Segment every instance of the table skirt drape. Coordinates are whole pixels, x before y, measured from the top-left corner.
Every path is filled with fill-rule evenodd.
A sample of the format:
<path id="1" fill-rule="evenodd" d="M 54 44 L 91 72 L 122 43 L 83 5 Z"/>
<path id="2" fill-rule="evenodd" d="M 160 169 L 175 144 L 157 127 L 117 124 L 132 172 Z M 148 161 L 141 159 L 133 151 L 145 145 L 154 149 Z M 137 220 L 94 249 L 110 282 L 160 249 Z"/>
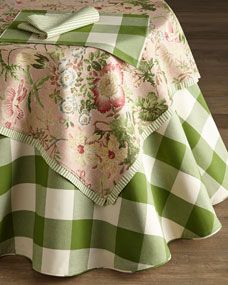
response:
<path id="1" fill-rule="evenodd" d="M 45 274 L 57 276 L 69 276 L 76 275 L 95 268 L 108 268 L 125 272 L 132 272 L 162 265 L 171 259 L 171 253 L 169 249 L 169 242 L 176 239 L 199 239 L 206 238 L 218 232 L 222 226 L 215 212 L 214 206 L 228 197 L 228 153 L 219 132 L 198 85 L 196 84 L 176 92 L 173 97 L 175 109 L 174 115 L 161 127 L 154 132 L 145 140 L 141 160 L 141 170 L 137 172 L 121 193 L 115 203 L 104 207 L 95 204 L 66 179 L 51 169 L 46 163 L 37 149 L 32 146 L 1 135 L 0 142 L 0 256 L 19 254 L 31 259 L 32 269 Z"/>

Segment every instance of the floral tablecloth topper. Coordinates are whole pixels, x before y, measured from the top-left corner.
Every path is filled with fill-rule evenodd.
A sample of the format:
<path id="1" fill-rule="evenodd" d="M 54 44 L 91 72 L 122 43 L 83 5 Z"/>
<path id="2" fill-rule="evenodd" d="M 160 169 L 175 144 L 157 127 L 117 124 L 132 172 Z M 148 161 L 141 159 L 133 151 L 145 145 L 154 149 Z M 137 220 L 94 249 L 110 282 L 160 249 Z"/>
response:
<path id="1" fill-rule="evenodd" d="M 154 4 L 148 5 L 147 14 L 151 18 L 150 29 L 140 63 L 138 68 L 100 49 L 92 47 L 51 45 L 45 44 L 4 44 L 0 46 L 0 133 L 15 139 L 28 143 L 37 147 L 50 167 L 71 181 L 82 192 L 99 205 L 114 204 L 121 191 L 128 183 L 140 165 L 142 144 L 144 139 L 173 115 L 172 95 L 175 90 L 181 89 L 196 83 L 200 77 L 195 62 L 178 21 L 165 2 L 154 0 Z M 104 13 L 125 11 L 140 15 L 145 13 L 144 7 L 145 3 L 140 1 L 103 1 L 95 3 L 87 1 L 73 2 L 74 7 L 78 9 L 89 3 Z M 36 1 L 31 4 L 34 9 L 68 10 L 69 6 L 56 2 L 42 5 L 42 1 Z M 14 10 L 2 15 L 10 21 L 23 6 L 29 7 L 29 1 L 18 2 Z M 7 10 L 7 3 L 3 8 Z"/>

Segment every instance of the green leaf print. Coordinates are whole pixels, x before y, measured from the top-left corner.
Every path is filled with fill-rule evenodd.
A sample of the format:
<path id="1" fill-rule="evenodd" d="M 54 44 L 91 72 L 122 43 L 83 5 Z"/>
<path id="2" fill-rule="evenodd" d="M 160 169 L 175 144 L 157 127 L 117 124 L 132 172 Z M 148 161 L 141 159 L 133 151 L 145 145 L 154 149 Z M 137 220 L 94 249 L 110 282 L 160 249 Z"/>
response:
<path id="1" fill-rule="evenodd" d="M 130 165 L 131 164 L 135 161 L 136 157 L 137 156 L 139 147 L 136 143 L 136 139 L 134 135 L 134 128 L 127 118 L 123 119 L 119 118 L 121 119 L 114 120 L 111 124 L 112 133 L 117 139 L 119 143 L 119 147 L 122 148 L 127 148 L 128 154 L 127 153 L 127 157 L 124 161 L 124 164 Z"/>
<path id="2" fill-rule="evenodd" d="M 92 64 L 93 69 L 95 69 L 97 71 L 101 70 L 102 66 L 98 61 L 93 61 Z"/>
<path id="3" fill-rule="evenodd" d="M 45 68 L 47 62 L 49 62 L 49 59 L 45 56 L 41 54 L 37 53 L 36 55 L 35 53 L 35 59 L 37 63 L 31 65 L 33 66 L 33 67 L 37 69 L 41 69 Z"/>
<path id="4" fill-rule="evenodd" d="M 149 82 L 154 86 L 155 86 L 155 75 L 156 74 L 152 73 L 152 69 L 154 65 L 154 62 L 152 58 L 151 60 L 147 61 L 144 60 L 140 62 L 139 70 L 141 73 L 139 74 L 139 78 L 144 80 L 142 81 L 144 82 L 146 81 Z"/>
<path id="5" fill-rule="evenodd" d="M 55 89 L 53 93 L 49 94 L 49 97 L 54 100 L 55 104 L 61 103 L 60 104 L 65 100 L 61 97 L 60 92 L 60 90 Z"/>
<path id="6" fill-rule="evenodd" d="M 5 62 L 4 61 L 1 52 L 0 55 L 0 75 L 3 75 L 5 77 L 5 81 L 7 81 L 8 77 L 9 76 L 17 80 L 18 80 L 18 78 L 16 74 L 17 70 L 21 68 L 20 67 L 19 65 L 12 64 L 8 64 Z"/>
<path id="7" fill-rule="evenodd" d="M 32 76 L 31 78 L 30 68 L 28 65 L 26 70 L 24 70 L 24 71 L 27 76 L 28 79 L 32 87 L 28 95 L 27 102 L 29 112 L 31 112 L 31 96 L 34 95 L 37 100 L 37 101 L 42 108 L 44 108 L 43 104 L 40 99 L 39 92 L 39 91 L 43 86 L 48 79 L 49 81 L 49 76 L 44 77 L 40 79 L 35 82 L 34 83 Z"/>
<path id="8" fill-rule="evenodd" d="M 141 1 L 133 0 L 125 0 L 122 2 L 131 4 L 135 6 L 141 6 L 142 9 L 146 10 L 155 11 L 156 9 L 154 4 L 150 2 L 152 1 L 148 0 L 139 0 Z"/>
<path id="9" fill-rule="evenodd" d="M 88 55 L 90 56 L 84 61 L 88 64 L 87 70 L 90 71 L 92 70 L 99 71 L 107 64 L 106 62 L 110 55 L 103 51 L 99 50 L 98 50 L 94 52 L 92 52 Z"/>
<path id="10" fill-rule="evenodd" d="M 165 101 L 166 100 L 158 98 L 154 92 L 149 92 L 146 98 L 138 98 L 137 105 L 138 106 L 141 108 L 139 115 L 140 119 L 141 119 L 144 121 L 153 121 L 157 119 L 163 112 L 167 110 L 168 106 L 165 103 Z"/>

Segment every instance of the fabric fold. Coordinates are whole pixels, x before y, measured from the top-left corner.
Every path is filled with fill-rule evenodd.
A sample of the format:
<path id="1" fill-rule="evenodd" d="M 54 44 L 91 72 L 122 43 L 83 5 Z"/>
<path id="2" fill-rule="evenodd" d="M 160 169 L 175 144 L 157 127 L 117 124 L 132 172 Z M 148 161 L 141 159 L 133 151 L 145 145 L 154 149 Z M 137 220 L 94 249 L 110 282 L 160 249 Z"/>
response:
<path id="1" fill-rule="evenodd" d="M 68 13 L 60 13 L 48 12 L 44 15 L 37 13 L 27 16 L 27 20 L 21 23 L 16 27 L 19 29 L 31 32 L 37 34 L 46 39 L 57 36 L 70 31 L 74 30 L 99 21 L 99 13 L 94 7 L 88 6 L 82 8 L 76 12 Z"/>

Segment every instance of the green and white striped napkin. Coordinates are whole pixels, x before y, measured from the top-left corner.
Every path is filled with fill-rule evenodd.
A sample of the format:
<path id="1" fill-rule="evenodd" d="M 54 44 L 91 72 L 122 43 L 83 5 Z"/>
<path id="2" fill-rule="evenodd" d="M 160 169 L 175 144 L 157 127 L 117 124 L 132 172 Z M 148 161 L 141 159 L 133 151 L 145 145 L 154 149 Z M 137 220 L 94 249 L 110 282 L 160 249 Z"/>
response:
<path id="1" fill-rule="evenodd" d="M 67 27 L 66 24 L 54 27 L 48 30 L 47 28 L 48 24 L 44 22 L 39 24 L 39 27 L 46 30 L 47 38 L 42 38 L 39 34 L 35 34 L 33 30 L 27 31 L 21 29 L 28 20 L 29 19 L 36 21 L 42 17 L 53 15 L 51 19 L 55 19 L 56 23 L 64 22 L 64 18 L 68 17 L 69 23 L 73 23 L 72 19 L 74 18 L 73 13 L 69 18 L 69 14 L 58 12 L 49 12 L 45 10 L 21 10 L 10 25 L 5 30 L 0 36 L 0 43 L 33 43 L 52 44 L 65 45 L 88 46 L 98 48 L 108 52 L 126 62 L 136 67 L 139 66 L 149 29 L 150 19 L 148 15 L 137 14 L 109 13 L 99 12 L 99 21 L 54 36 L 55 32 L 62 32 L 62 26 Z M 35 29 L 31 25 L 30 28 Z"/>
<path id="2" fill-rule="evenodd" d="M 99 21 L 99 13 L 94 7 L 88 6 L 81 9 L 75 12 L 71 13 L 65 13 L 61 14 L 57 13 L 46 13 L 45 15 L 35 14 L 27 16 L 27 21 L 20 23 L 17 28 L 37 34 L 44 38 L 50 38 L 61 34 L 96 22 Z"/>

